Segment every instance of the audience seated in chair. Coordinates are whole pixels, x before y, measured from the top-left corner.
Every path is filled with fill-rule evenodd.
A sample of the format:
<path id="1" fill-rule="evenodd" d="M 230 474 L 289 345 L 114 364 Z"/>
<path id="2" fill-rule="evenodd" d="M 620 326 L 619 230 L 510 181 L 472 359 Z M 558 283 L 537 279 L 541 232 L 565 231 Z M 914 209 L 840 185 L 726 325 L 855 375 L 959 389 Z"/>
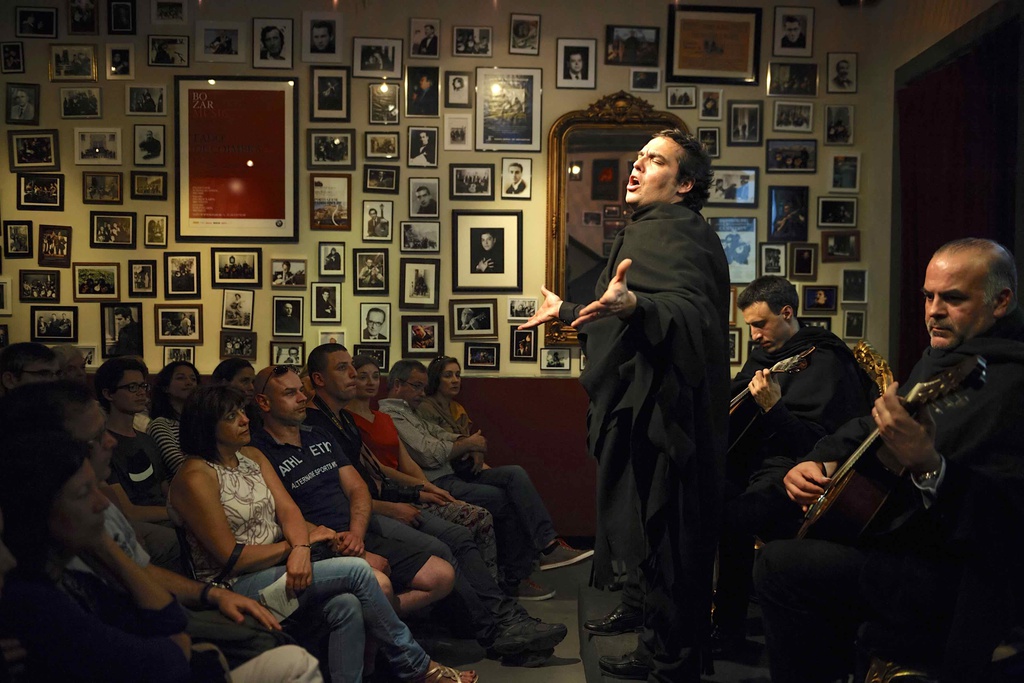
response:
<path id="1" fill-rule="evenodd" d="M 33 342 L 21 342 L 10 345 L 0 351 L 0 388 L 5 393 L 20 385 L 33 382 L 52 381 L 58 377 L 59 367 L 59 362 L 54 352 L 46 346 Z"/>
<path id="2" fill-rule="evenodd" d="M 164 467 L 172 477 L 186 457 L 180 448 L 179 437 L 179 425 L 180 413 L 186 399 L 199 385 L 199 370 L 189 361 L 174 361 L 163 368 L 157 376 L 152 390 L 152 406 L 149 412 L 151 419 L 147 431 L 157 444 Z"/>
<path id="3" fill-rule="evenodd" d="M 51 347 L 57 357 L 59 366 L 58 371 L 58 378 L 78 382 L 82 384 L 87 384 L 88 380 L 86 369 L 86 359 L 78 347 L 68 344 Z"/>

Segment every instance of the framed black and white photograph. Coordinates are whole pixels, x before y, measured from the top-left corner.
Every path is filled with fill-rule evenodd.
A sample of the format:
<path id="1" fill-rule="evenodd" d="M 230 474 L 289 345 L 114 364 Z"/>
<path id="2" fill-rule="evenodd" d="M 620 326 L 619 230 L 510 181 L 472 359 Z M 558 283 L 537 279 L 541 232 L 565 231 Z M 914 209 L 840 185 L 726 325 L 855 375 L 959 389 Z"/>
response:
<path id="1" fill-rule="evenodd" d="M 358 296 L 365 295 L 388 295 L 390 278 L 389 263 L 389 252 L 385 249 L 352 249 L 353 271 L 356 275 L 353 285 L 353 293 Z"/>
<path id="2" fill-rule="evenodd" d="M 362 302 L 360 306 L 360 314 L 359 318 L 361 331 L 359 337 L 360 341 L 364 342 L 385 344 L 391 342 L 391 304 L 387 302 Z M 385 367 L 381 366 L 382 373 Z"/>
<path id="3" fill-rule="evenodd" d="M 311 67 L 310 104 L 310 121 L 323 121 L 346 122 L 350 120 L 351 85 L 350 80 L 350 70 L 346 67 Z M 372 119 L 372 108 L 371 111 L 371 123 L 375 123 Z"/>
<path id="4" fill-rule="evenodd" d="M 491 57 L 493 48 L 493 29 L 489 26 L 453 26 L 452 55 L 458 57 Z"/>
<path id="5" fill-rule="evenodd" d="M 756 208 L 758 204 L 757 184 L 758 180 L 758 169 L 754 167 L 725 167 L 717 166 L 715 170 L 715 179 L 710 191 L 710 196 L 706 206 L 738 206 L 748 208 Z"/>
<path id="6" fill-rule="evenodd" d="M 510 343 L 510 361 L 515 362 L 537 362 L 538 358 L 537 333 L 537 329 L 518 330 L 516 326 L 511 326 L 509 335 Z"/>
<path id="7" fill-rule="evenodd" d="M 847 339 L 864 339 L 866 336 L 866 311 L 860 310 L 844 310 L 844 316 L 843 337 Z"/>
<path id="8" fill-rule="evenodd" d="M 827 76 L 828 80 L 827 93 L 856 93 L 858 89 L 857 70 L 857 52 L 829 52 L 827 56 Z"/>
<path id="9" fill-rule="evenodd" d="M 341 34 L 343 20 L 341 12 L 321 11 L 303 11 L 300 29 L 302 49 L 302 61 L 308 63 L 323 63 L 340 64 L 343 60 Z"/>
<path id="10" fill-rule="evenodd" d="M 697 127 L 697 136 L 711 158 L 720 158 L 720 129 L 717 127 Z"/>
<path id="11" fill-rule="evenodd" d="M 75 262 L 73 268 L 74 301 L 80 302 L 110 300 L 115 301 L 121 299 L 120 278 L 120 263 L 87 263 Z"/>
<path id="12" fill-rule="evenodd" d="M 813 102 L 780 100 L 774 102 L 773 131 L 788 132 L 811 133 L 813 128 Z"/>
<path id="13" fill-rule="evenodd" d="M 742 330 L 735 328 L 730 328 L 728 331 L 729 357 L 730 364 L 740 364 L 743 362 L 742 347 Z"/>
<path id="14" fill-rule="evenodd" d="M 503 157 L 501 164 L 502 171 L 501 186 L 501 198 L 513 200 L 529 200 L 532 196 L 532 159 L 524 157 Z"/>
<path id="15" fill-rule="evenodd" d="M 19 38 L 43 38 L 56 39 L 58 34 L 58 10 L 54 7 L 37 8 L 25 7 L 14 7 L 14 24 L 15 36 Z"/>
<path id="16" fill-rule="evenodd" d="M 637 92 L 658 92 L 661 88 L 661 73 L 660 69 L 654 68 L 630 68 L 630 90 Z"/>
<path id="17" fill-rule="evenodd" d="M 167 239 L 168 215 L 145 215 L 143 220 L 144 234 L 144 246 L 151 248 L 167 248 Z"/>
<path id="18" fill-rule="evenodd" d="M 850 105 L 825 105 L 825 145 L 852 145 L 854 141 L 853 127 L 854 123 L 854 107 Z"/>
<path id="19" fill-rule="evenodd" d="M 485 68 L 477 67 L 476 74 L 475 148 L 480 151 L 539 151 L 543 134 L 540 123 L 541 111 L 542 69 Z"/>
<path id="20" fill-rule="evenodd" d="M 7 74 L 24 73 L 25 69 L 24 48 L 24 44 L 19 41 L 12 41 L 10 42 L 0 42 L 0 73 Z"/>
<path id="21" fill-rule="evenodd" d="M 816 97 L 818 93 L 818 65 L 814 63 L 792 62 L 773 62 L 769 63 L 767 83 L 767 95 L 772 96 L 787 96 Z"/>
<path id="22" fill-rule="evenodd" d="M 439 59 L 440 53 L 440 35 L 441 21 L 436 18 L 410 18 L 409 41 L 410 45 L 409 54 L 410 58 L 431 59 Z"/>
<path id="23" fill-rule="evenodd" d="M 79 119 L 102 118 L 102 89 L 98 87 L 60 87 L 61 118 L 68 119 Z"/>
<path id="24" fill-rule="evenodd" d="M 31 210 L 64 211 L 64 196 L 65 178 L 63 174 L 55 173 L 17 173 L 17 189 L 16 206 L 18 210 Z"/>
<path id="25" fill-rule="evenodd" d="M 60 296 L 61 272 L 57 269 L 38 270 L 34 269 L 20 269 L 18 273 L 18 281 L 19 303 L 60 303 Z"/>
<path id="26" fill-rule="evenodd" d="M 400 176 L 400 168 L 396 166 L 364 164 L 364 174 L 363 191 L 369 193 L 398 194 L 399 190 L 398 184 Z"/>
<path id="27" fill-rule="evenodd" d="M 597 41 L 592 39 L 559 38 L 557 41 L 556 64 L 557 75 L 556 88 L 594 89 L 596 85 Z"/>
<path id="28" fill-rule="evenodd" d="M 220 336 L 220 358 L 224 358 L 237 357 L 252 361 L 257 360 L 257 336 L 255 332 L 237 331 L 221 331 Z"/>
<path id="29" fill-rule="evenodd" d="M 465 371 L 478 371 L 497 372 L 500 368 L 500 343 L 466 342 L 464 349 L 463 367 Z"/>
<path id="30" fill-rule="evenodd" d="M 444 317 L 440 315 L 403 315 L 401 319 L 402 347 L 402 358 L 435 358 L 444 354 Z"/>
<path id="31" fill-rule="evenodd" d="M 286 289 L 305 289 L 307 282 L 307 260 L 303 258 L 272 258 L 270 263 L 271 287 Z"/>
<path id="32" fill-rule="evenodd" d="M 400 133 L 397 131 L 366 131 L 364 134 L 364 155 L 366 159 L 397 159 L 399 154 L 400 146 Z"/>
<path id="33" fill-rule="evenodd" d="M 493 200 L 495 195 L 494 190 L 494 164 L 449 164 L 450 176 L 449 180 L 450 200 Z"/>
<path id="34" fill-rule="evenodd" d="M 815 173 L 818 169 L 818 144 L 816 139 L 768 139 L 766 146 L 766 173 Z"/>
<path id="35" fill-rule="evenodd" d="M 128 296 L 135 298 L 155 298 L 157 294 L 157 260 L 128 260 Z"/>
<path id="36" fill-rule="evenodd" d="M 711 217 L 708 222 L 720 239 L 726 256 L 730 275 L 730 282 L 734 284 L 746 284 L 757 277 L 757 251 L 756 247 L 757 225 L 757 219 L 753 217 Z"/>
<path id="37" fill-rule="evenodd" d="M 72 251 L 72 228 L 68 226 L 49 225 L 41 224 L 38 231 L 38 255 L 37 262 L 40 267 L 68 268 L 71 263 L 70 259 Z"/>
<path id="38" fill-rule="evenodd" d="M 244 63 L 248 61 L 249 36 L 249 29 L 241 22 L 209 21 L 195 21 L 195 61 L 200 62 L 229 63 Z"/>
<path id="39" fill-rule="evenodd" d="M 67 3 L 68 7 L 68 35 L 97 35 L 99 31 L 99 17 L 98 0 L 72 0 Z"/>
<path id="40" fill-rule="evenodd" d="M 122 165 L 122 156 L 121 128 L 79 128 L 74 128 L 75 160 L 76 165 Z"/>
<path id="41" fill-rule="evenodd" d="M 409 217 L 415 219 L 422 218 L 439 218 L 438 192 L 439 178 L 409 178 Z"/>
<path id="42" fill-rule="evenodd" d="M 352 348 L 353 356 L 362 355 L 366 355 L 372 358 L 382 374 L 386 374 L 390 368 L 389 357 L 390 359 L 390 351 L 389 347 L 385 345 L 369 344 L 354 344 Z"/>
<path id="43" fill-rule="evenodd" d="M 58 130 L 8 130 L 9 160 L 11 172 L 24 171 L 60 171 L 59 135 Z"/>
<path id="44" fill-rule="evenodd" d="M 184 35 L 148 35 L 147 40 L 147 65 L 157 67 L 174 67 L 187 68 L 190 63 L 190 52 L 189 37 Z"/>
<path id="45" fill-rule="evenodd" d="M 410 126 L 408 132 L 408 145 L 407 164 L 412 167 L 422 167 L 437 168 L 438 132 L 438 127 L 418 127 Z"/>
<path id="46" fill-rule="evenodd" d="M 787 275 L 787 244 L 767 243 L 763 242 L 759 244 L 759 276 L 764 276 L 768 275 L 786 277 Z"/>
<path id="47" fill-rule="evenodd" d="M 619 25 L 606 25 L 606 49 L 604 63 L 609 65 L 628 66 L 654 66 L 658 65 L 660 28 L 654 27 Z"/>
<path id="48" fill-rule="evenodd" d="M 137 15 L 136 0 L 107 0 L 107 9 L 108 31 L 109 35 L 135 35 L 138 23 Z"/>
<path id="49" fill-rule="evenodd" d="M 154 304 L 155 328 L 155 344 L 203 344 L 203 331 L 202 304 Z"/>
<path id="50" fill-rule="evenodd" d="M 538 55 L 541 29 L 541 15 L 512 13 L 510 21 L 509 54 L 515 54 Z"/>
<path id="51" fill-rule="evenodd" d="M 353 76 L 360 78 L 377 78 L 400 79 L 403 71 L 402 66 L 403 41 L 399 39 L 356 37 L 353 40 Z"/>
<path id="52" fill-rule="evenodd" d="M 136 214 L 129 212 L 104 212 L 92 211 L 90 215 L 90 248 L 109 248 L 134 249 L 136 242 Z M 55 239 L 51 236 L 49 240 Z"/>
<path id="53" fill-rule="evenodd" d="M 295 367 L 297 372 L 305 363 L 306 349 L 304 341 L 293 340 L 287 342 L 271 341 L 269 345 L 269 353 L 272 365 L 289 365 Z"/>
<path id="54" fill-rule="evenodd" d="M 130 175 L 131 191 L 131 198 L 138 200 L 167 200 L 167 184 L 168 176 L 167 172 L 153 171 L 131 171 Z"/>
<path id="55" fill-rule="evenodd" d="M 311 296 L 312 300 L 311 313 L 311 323 L 316 324 L 338 324 L 342 323 L 341 300 L 341 283 L 333 282 L 313 282 L 311 286 Z"/>
<path id="56" fill-rule="evenodd" d="M 78 306 L 30 306 L 30 314 L 32 323 L 30 341 L 40 343 L 73 343 L 78 341 Z"/>
<path id="57" fill-rule="evenodd" d="M 666 87 L 666 107 L 669 109 L 688 109 L 697 107 L 697 97 L 696 86 L 688 85 L 674 85 Z"/>
<path id="58" fill-rule="evenodd" d="M 6 88 L 6 123 L 12 125 L 38 126 L 40 115 L 40 88 L 39 84 L 7 83 Z"/>
<path id="59" fill-rule="evenodd" d="M 346 273 L 345 269 L 346 247 L 346 242 L 319 242 L 318 249 L 318 271 L 319 277 L 344 277 Z"/>
<path id="60" fill-rule="evenodd" d="M 309 170 L 325 169 L 354 170 L 355 166 L 355 129 L 307 129 L 307 166 Z"/>
<path id="61" fill-rule="evenodd" d="M 445 101 L 444 106 L 447 108 L 472 108 L 471 93 L 473 92 L 472 77 L 472 72 L 466 71 L 444 71 L 445 95 Z"/>
<path id="62" fill-rule="evenodd" d="M 510 296 L 507 301 L 507 320 L 511 322 L 516 321 L 524 322 L 536 314 L 538 299 L 531 297 L 518 297 Z"/>
<path id="63" fill-rule="evenodd" d="M 774 22 L 773 55 L 785 57 L 813 57 L 814 13 L 813 8 L 808 7 L 776 6 Z"/>
<path id="64" fill-rule="evenodd" d="M 402 221 L 401 226 L 401 238 L 400 251 L 405 252 L 440 253 L 440 223 L 431 221 Z"/>
<path id="65" fill-rule="evenodd" d="M 180 346 L 172 345 L 167 345 L 163 347 L 163 360 L 165 366 L 173 362 L 186 361 L 194 364 L 195 354 L 195 346 L 189 345 Z"/>
<path id="66" fill-rule="evenodd" d="M 401 258 L 400 263 L 400 306 L 403 308 L 425 310 L 439 310 L 440 304 L 440 261 L 436 259 Z"/>
<path id="67" fill-rule="evenodd" d="M 338 328 L 318 329 L 318 344 L 338 344 L 345 345 L 346 334 L 345 330 Z"/>
<path id="68" fill-rule="evenodd" d="M 818 245 L 814 244 L 789 242 L 789 280 L 813 280 L 817 278 Z"/>
<path id="69" fill-rule="evenodd" d="M 860 152 L 852 153 L 836 154 L 831 155 L 828 169 L 830 173 L 830 179 L 829 190 L 837 192 L 859 192 L 860 163 L 861 157 Z"/>
<path id="70" fill-rule="evenodd" d="M 861 260 L 861 233 L 856 230 L 821 230 L 821 259 L 822 263 L 831 262 L 856 262 Z"/>
<path id="71" fill-rule="evenodd" d="M 400 123 L 400 88 L 391 86 L 384 82 L 369 84 L 369 113 L 368 120 L 370 125 L 394 125 Z"/>
<path id="72" fill-rule="evenodd" d="M 499 211 L 455 210 L 452 214 L 452 257 L 453 262 L 452 287 L 454 292 L 522 292 L 523 246 L 523 215 L 521 211 Z"/>
<path id="73" fill-rule="evenodd" d="M 384 241 L 389 242 L 393 240 L 394 213 L 394 205 L 393 201 L 369 200 L 364 200 L 362 216 L 363 220 L 363 229 L 362 236 L 364 241 Z"/>
<path id="74" fill-rule="evenodd" d="M 259 69 L 291 69 L 293 64 L 293 50 L 294 46 L 293 27 L 293 20 L 289 18 L 252 18 L 252 67 Z"/>
<path id="75" fill-rule="evenodd" d="M 100 302 L 101 354 L 102 358 L 107 358 L 125 355 L 143 355 L 143 312 L 141 303 L 119 302 Z"/>
<path id="76" fill-rule="evenodd" d="M 165 298 L 199 298 L 201 293 L 200 252 L 164 252 Z"/>
<path id="77" fill-rule="evenodd" d="M 445 151 L 473 151 L 473 135 L 472 131 L 473 115 L 468 113 L 444 114 L 444 142 L 443 147 Z"/>
<path id="78" fill-rule="evenodd" d="M 727 145 L 732 146 L 761 146 L 763 139 L 763 103 L 759 101 L 739 101 L 733 100 L 728 102 L 728 128 Z"/>
<path id="79" fill-rule="evenodd" d="M 867 270 L 863 269 L 842 269 L 842 278 L 841 303 L 846 304 L 867 304 Z"/>
<path id="80" fill-rule="evenodd" d="M 250 287 L 257 288 L 262 287 L 262 248 L 257 247 L 245 248 L 219 248 L 215 247 L 211 249 L 212 270 L 212 288 Z"/>
<path id="81" fill-rule="evenodd" d="M 565 347 L 559 347 L 547 348 L 540 349 L 540 367 L 541 371 L 563 372 L 568 373 L 571 369 L 571 352 L 569 348 Z"/>
<path id="82" fill-rule="evenodd" d="M 72 45 L 65 43 L 50 43 L 50 82 L 54 83 L 61 82 L 69 83 L 80 82 L 96 82 L 96 45 Z"/>
<path id="83" fill-rule="evenodd" d="M 802 286 L 802 304 L 803 312 L 808 314 L 827 313 L 835 313 L 837 310 L 838 296 L 838 287 L 833 285 L 810 284 Z"/>
<path id="84" fill-rule="evenodd" d="M 768 191 L 770 219 L 768 234 L 768 242 L 806 242 L 808 238 L 809 188 L 805 186 L 769 186 Z"/>
<path id="85" fill-rule="evenodd" d="M 119 172 L 98 172 L 82 171 L 83 204 L 123 204 L 123 174 Z"/>
<path id="86" fill-rule="evenodd" d="M 818 227 L 854 228 L 857 224 L 857 211 L 858 199 L 853 197 L 841 197 L 823 196 L 818 198 Z"/>
<path id="87" fill-rule="evenodd" d="M 497 337 L 497 302 L 496 299 L 449 299 L 449 312 L 450 334 L 451 338 L 456 341 L 467 339 L 484 339 Z"/>
<path id="88" fill-rule="evenodd" d="M 423 117 L 436 118 L 439 114 L 439 106 L 440 68 L 435 66 L 415 66 L 409 65 L 406 70 L 406 116 L 411 117 Z"/>
<path id="89" fill-rule="evenodd" d="M 25 259 L 33 257 L 34 244 L 33 239 L 32 221 L 12 220 L 4 220 L 3 225 L 3 259 Z"/>
<path id="90" fill-rule="evenodd" d="M 272 304 L 273 316 L 273 336 L 303 337 L 304 308 L 304 299 L 300 296 L 274 296 Z"/>
<path id="91" fill-rule="evenodd" d="M 136 76 L 135 47 L 132 43 L 106 44 L 106 66 L 104 70 L 106 80 L 134 80 Z"/>
<path id="92" fill-rule="evenodd" d="M 714 89 L 702 88 L 700 91 L 700 100 L 701 104 L 698 116 L 699 120 L 723 120 L 722 110 L 723 94 L 723 89 Z"/>
<path id="93" fill-rule="evenodd" d="M 189 0 L 150 0 L 151 4 L 151 23 L 155 25 L 183 25 L 187 23 L 188 19 L 188 10 Z"/>
<path id="94" fill-rule="evenodd" d="M 310 230 L 350 230 L 352 224 L 351 209 L 352 179 L 350 174 L 317 172 L 310 175 L 309 183 L 310 193 Z"/>
<path id="95" fill-rule="evenodd" d="M 134 163 L 138 166 L 163 166 L 165 162 L 165 126 L 161 124 L 135 124 L 134 129 Z"/>

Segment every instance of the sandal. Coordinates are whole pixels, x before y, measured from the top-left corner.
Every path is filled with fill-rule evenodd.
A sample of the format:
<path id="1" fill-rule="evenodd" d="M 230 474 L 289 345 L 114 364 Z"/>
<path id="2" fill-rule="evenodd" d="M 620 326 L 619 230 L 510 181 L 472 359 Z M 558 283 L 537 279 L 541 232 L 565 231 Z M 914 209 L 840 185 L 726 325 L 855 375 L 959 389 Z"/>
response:
<path id="1" fill-rule="evenodd" d="M 428 670 L 421 678 L 417 679 L 419 683 L 445 683 L 449 681 L 456 683 L 477 683 L 478 677 L 474 671 L 461 672 L 453 668 L 431 661 L 432 665 Z M 463 679 L 463 675 L 468 675 L 470 678 Z"/>

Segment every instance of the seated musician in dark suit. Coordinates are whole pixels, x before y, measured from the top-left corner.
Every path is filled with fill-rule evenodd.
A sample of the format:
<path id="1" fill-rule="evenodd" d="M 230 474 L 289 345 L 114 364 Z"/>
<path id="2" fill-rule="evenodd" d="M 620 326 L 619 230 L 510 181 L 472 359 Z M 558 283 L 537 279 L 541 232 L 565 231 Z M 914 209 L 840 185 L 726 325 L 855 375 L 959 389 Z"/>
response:
<path id="1" fill-rule="evenodd" d="M 982 387 L 963 390 L 968 403 L 946 409 L 934 419 L 928 406 L 911 415 L 899 398 L 908 392 L 895 383 L 876 401 L 871 416 L 852 421 L 818 443 L 805 460 L 786 475 L 787 494 L 803 507 L 813 504 L 828 483 L 824 462 L 844 460 L 877 426 L 884 451 L 907 470 L 857 541 L 846 545 L 816 538 L 818 531 L 839 512 L 833 508 L 811 527 L 806 539 L 769 542 L 756 563 L 754 577 L 764 617 L 773 683 L 830 681 L 849 670 L 854 658 L 854 638 L 863 622 L 861 645 L 902 663 L 937 669 L 941 681 L 990 681 L 986 670 L 996 645 L 1021 618 L 1022 551 L 1019 540 L 1024 517 L 1024 460 L 1021 456 L 1020 426 L 1024 420 L 1024 317 L 1017 305 L 1014 257 L 1003 247 L 989 240 L 967 239 L 944 244 L 932 257 L 924 278 L 924 314 L 931 342 L 904 385 L 910 388 L 980 354 L 987 362 L 986 381 Z M 861 461 L 879 462 L 870 452 Z M 880 641 L 869 636 L 888 634 Z"/>
<path id="2" fill-rule="evenodd" d="M 818 440 L 851 419 L 868 414 L 877 391 L 869 378 L 860 368 L 849 347 L 829 330 L 801 325 L 796 315 L 799 299 L 796 288 L 783 277 L 765 275 L 749 283 L 736 301 L 755 345 L 743 367 L 731 383 L 733 397 L 749 388 L 749 395 L 730 415 L 730 447 L 726 462 L 725 505 L 719 551 L 719 574 L 715 602 L 715 654 L 725 657 L 745 640 L 744 629 L 751 583 L 755 534 L 764 540 L 793 537 L 803 516 L 785 493 L 783 477 Z M 771 372 L 772 366 L 813 348 L 802 370 L 792 374 Z"/>

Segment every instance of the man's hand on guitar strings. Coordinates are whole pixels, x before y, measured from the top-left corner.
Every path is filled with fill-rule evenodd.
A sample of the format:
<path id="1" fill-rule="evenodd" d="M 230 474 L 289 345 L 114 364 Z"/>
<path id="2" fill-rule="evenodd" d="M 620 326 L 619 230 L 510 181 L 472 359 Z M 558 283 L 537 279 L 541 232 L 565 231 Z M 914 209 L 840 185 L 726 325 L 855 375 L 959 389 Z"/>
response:
<path id="1" fill-rule="evenodd" d="M 775 378 L 770 369 L 764 369 L 755 372 L 748 386 L 751 394 L 762 411 L 766 412 L 770 411 L 781 398 L 782 394 L 778 380 Z"/>
<path id="2" fill-rule="evenodd" d="M 830 483 L 831 479 L 822 473 L 822 464 L 814 461 L 806 461 L 797 464 L 785 475 L 784 484 L 788 497 L 801 506 L 804 513 L 813 504 L 824 491 L 826 486 Z"/>
<path id="3" fill-rule="evenodd" d="M 918 410 L 915 418 L 905 409 L 897 392 L 899 386 L 898 382 L 892 382 L 882 396 L 875 401 L 872 415 L 884 444 L 901 465 L 912 472 L 927 472 L 937 470 L 941 465 L 941 458 L 935 448 L 934 439 L 935 424 L 927 405 Z"/>

